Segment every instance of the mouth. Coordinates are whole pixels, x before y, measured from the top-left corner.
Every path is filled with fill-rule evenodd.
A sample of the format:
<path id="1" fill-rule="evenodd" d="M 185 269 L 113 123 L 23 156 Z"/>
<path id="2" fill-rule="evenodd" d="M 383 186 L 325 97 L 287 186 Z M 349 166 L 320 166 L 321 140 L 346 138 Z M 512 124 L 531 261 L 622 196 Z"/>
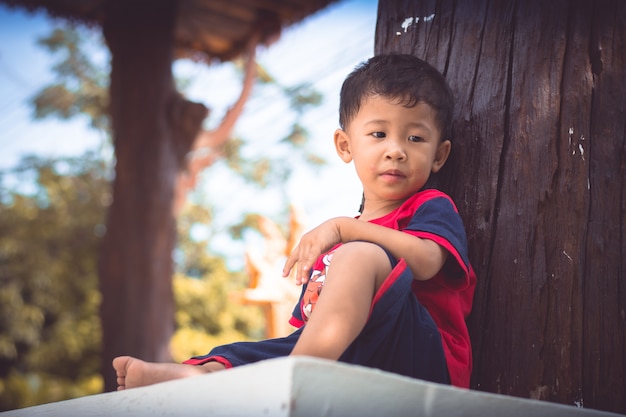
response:
<path id="1" fill-rule="evenodd" d="M 397 181 L 406 178 L 406 176 L 402 171 L 394 169 L 393 169 L 382 172 L 380 175 L 384 178 L 390 181 Z"/>

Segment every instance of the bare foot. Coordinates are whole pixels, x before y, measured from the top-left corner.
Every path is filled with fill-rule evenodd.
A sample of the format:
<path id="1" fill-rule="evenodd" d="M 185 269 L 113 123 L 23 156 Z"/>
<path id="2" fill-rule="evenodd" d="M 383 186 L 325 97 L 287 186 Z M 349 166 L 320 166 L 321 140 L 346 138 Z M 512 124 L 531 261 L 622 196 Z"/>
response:
<path id="1" fill-rule="evenodd" d="M 136 358 L 128 356 L 120 356 L 113 359 L 113 366 L 116 371 L 117 376 L 118 390 L 139 387 L 181 378 L 204 374 L 219 369 L 214 367 L 192 365 L 173 363 L 160 363 L 146 362 Z M 223 365 L 215 363 L 218 365 L 223 367 Z"/>

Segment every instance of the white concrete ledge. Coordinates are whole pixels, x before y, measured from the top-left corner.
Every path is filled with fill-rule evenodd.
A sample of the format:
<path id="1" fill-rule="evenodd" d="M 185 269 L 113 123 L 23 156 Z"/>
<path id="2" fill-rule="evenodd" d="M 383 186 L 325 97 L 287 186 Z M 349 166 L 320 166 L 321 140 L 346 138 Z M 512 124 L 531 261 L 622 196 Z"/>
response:
<path id="1" fill-rule="evenodd" d="M 221 372 L 158 384 L 147 387 L 101 394 L 0 413 L 0 417 L 40 417 L 57 416 L 61 417 L 160 416 L 231 416 L 235 417 L 258 416 L 370 416 L 375 417 L 408 416 L 482 417 L 486 416 L 509 417 L 551 417 L 618 416 L 615 414 L 557 404 L 466 390 L 412 379 L 368 368 L 306 357 L 287 357 L 266 361 Z"/>

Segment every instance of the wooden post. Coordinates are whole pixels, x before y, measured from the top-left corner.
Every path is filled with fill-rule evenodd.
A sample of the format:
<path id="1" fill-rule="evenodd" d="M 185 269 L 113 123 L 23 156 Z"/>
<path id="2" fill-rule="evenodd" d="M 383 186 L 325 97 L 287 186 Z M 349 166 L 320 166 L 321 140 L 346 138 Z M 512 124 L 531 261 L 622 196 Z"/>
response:
<path id="1" fill-rule="evenodd" d="M 171 68 L 173 56 L 173 31 L 177 0 L 127 2 L 123 0 L 107 0 L 106 5 L 106 19 L 102 28 L 112 56 L 110 103 L 116 162 L 112 204 L 108 213 L 107 228 L 99 263 L 99 274 L 102 297 L 101 314 L 103 334 L 102 370 L 106 391 L 117 388 L 111 361 L 117 355 L 133 355 L 149 361 L 170 360 L 168 345 L 174 326 L 174 304 L 172 288 L 172 253 L 175 241 L 175 220 L 173 212 L 174 189 L 177 176 L 184 164 L 184 160 L 207 112 L 204 106 L 184 101 L 175 91 Z"/>
<path id="2" fill-rule="evenodd" d="M 392 52 L 411 53 L 430 62 L 447 76 L 457 100 L 452 157 L 440 179 L 441 187 L 453 196 L 466 223 L 471 257 L 479 279 L 470 326 L 474 350 L 473 388 L 487 391 L 624 413 L 626 409 L 626 183 L 626 3 L 621 0 L 523 1 L 385 0 L 379 3 L 375 53 Z"/>

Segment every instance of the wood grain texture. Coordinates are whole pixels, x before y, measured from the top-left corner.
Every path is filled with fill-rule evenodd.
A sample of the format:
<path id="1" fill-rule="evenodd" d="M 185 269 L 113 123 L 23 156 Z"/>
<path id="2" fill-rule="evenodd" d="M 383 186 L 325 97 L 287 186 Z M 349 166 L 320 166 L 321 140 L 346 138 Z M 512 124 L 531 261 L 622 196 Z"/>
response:
<path id="1" fill-rule="evenodd" d="M 410 53 L 428 61 L 445 74 L 457 98 L 452 156 L 438 183 L 453 196 L 466 223 L 471 258 L 479 279 L 470 324 L 474 350 L 473 388 L 487 391 L 625 413 L 626 409 L 626 62 L 626 3 L 620 0 L 522 1 L 383 0 L 379 5 L 375 53 L 396 52 Z"/>

